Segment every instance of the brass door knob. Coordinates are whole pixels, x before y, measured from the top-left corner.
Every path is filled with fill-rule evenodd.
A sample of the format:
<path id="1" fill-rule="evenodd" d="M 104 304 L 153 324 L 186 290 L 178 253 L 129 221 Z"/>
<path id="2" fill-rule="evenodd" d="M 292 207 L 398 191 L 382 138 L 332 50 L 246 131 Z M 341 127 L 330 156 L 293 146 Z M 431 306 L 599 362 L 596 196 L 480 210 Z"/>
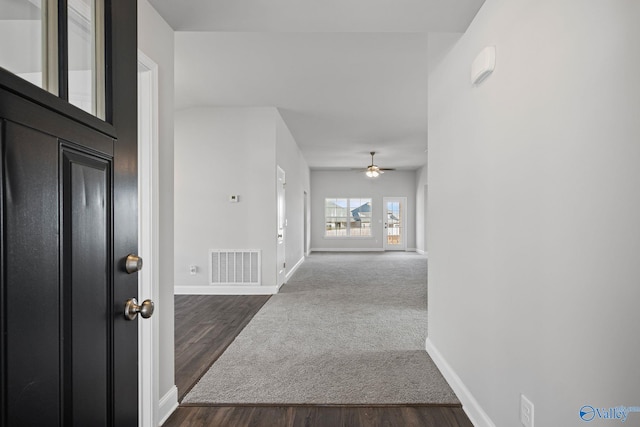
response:
<path id="1" fill-rule="evenodd" d="M 124 312 L 124 315 L 127 320 L 134 320 L 137 316 L 138 312 L 144 319 L 151 317 L 154 311 L 154 303 L 148 299 L 144 301 L 139 306 L 136 298 L 132 298 L 126 301 Z"/>

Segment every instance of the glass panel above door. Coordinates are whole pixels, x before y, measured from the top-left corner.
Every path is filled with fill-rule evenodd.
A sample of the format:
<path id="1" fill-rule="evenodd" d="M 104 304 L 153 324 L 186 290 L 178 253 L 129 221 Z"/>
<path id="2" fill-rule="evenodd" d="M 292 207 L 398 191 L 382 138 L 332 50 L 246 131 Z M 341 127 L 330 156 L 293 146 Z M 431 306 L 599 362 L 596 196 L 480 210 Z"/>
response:
<path id="1" fill-rule="evenodd" d="M 0 0 L 0 66 L 39 87 L 50 90 L 48 83 L 47 70 L 48 38 L 47 23 L 47 0 Z"/>
<path id="2" fill-rule="evenodd" d="M 92 114 L 104 119 L 104 41 L 102 3 L 98 0 L 68 0 L 67 5 L 68 51 L 68 99 L 70 103 Z"/>

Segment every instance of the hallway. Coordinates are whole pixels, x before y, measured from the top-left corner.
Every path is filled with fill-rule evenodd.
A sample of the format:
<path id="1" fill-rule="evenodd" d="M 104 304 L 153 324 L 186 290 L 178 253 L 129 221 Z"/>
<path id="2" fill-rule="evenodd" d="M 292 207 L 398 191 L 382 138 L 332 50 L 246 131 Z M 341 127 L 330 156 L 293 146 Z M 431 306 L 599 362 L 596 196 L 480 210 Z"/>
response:
<path id="1" fill-rule="evenodd" d="M 348 312 L 349 320 L 338 320 L 344 313 L 334 313 L 329 320 L 332 326 L 347 323 L 349 331 L 330 337 L 330 341 L 355 340 L 362 332 L 357 323 L 374 325 L 383 314 L 394 310 L 393 317 L 402 317 L 399 311 L 412 312 L 412 308 L 424 307 L 424 325 L 417 327 L 415 345 L 423 349 L 426 327 L 426 259 L 416 254 L 398 253 L 376 254 L 322 254 L 313 254 L 282 290 L 281 294 L 273 296 L 267 304 L 273 306 L 278 298 L 287 298 L 298 292 L 313 303 L 310 293 L 320 280 L 325 283 L 320 290 L 340 312 Z M 438 405 L 423 396 L 422 400 L 395 400 L 388 396 L 386 400 L 358 401 L 358 385 L 366 382 L 366 378 L 357 378 L 346 385 L 353 395 L 346 398 L 347 403 L 339 404 L 339 400 L 304 405 L 305 399 L 294 394 L 292 401 L 264 400 L 257 407 L 245 402 L 238 406 L 221 403 L 191 403 L 178 409 L 165 425 L 351 425 L 471 426 L 458 401 Z M 176 371 L 181 401 L 193 379 L 193 372 L 203 372 L 244 324 L 250 320 L 268 297 L 247 296 L 176 296 Z M 331 294 L 332 290 L 357 289 L 365 285 L 394 291 L 392 276 L 399 276 L 399 281 L 411 284 L 411 288 L 424 294 L 421 298 L 405 295 L 405 300 L 400 296 L 372 296 L 371 288 L 363 288 L 364 295 L 351 294 L 362 301 L 369 311 L 358 313 L 358 303 L 348 297 Z M 412 371 L 410 381 L 399 372 L 396 379 L 388 377 L 390 372 L 396 376 L 392 363 L 387 363 L 387 372 L 373 372 L 374 377 L 384 377 L 377 387 L 383 396 L 384 389 L 393 389 L 393 381 L 400 381 L 402 388 L 410 389 L 413 383 L 420 382 L 421 370 Z M 340 349 L 329 349 L 330 353 L 325 369 L 332 370 L 331 363 L 340 360 Z M 287 307 L 287 316 L 304 317 L 312 308 L 302 306 L 299 314 Z M 303 353 L 312 352 L 313 344 L 307 343 L 292 358 L 303 357 Z M 292 387 L 301 387 L 299 394 L 304 394 L 304 381 L 310 378 L 299 378 Z M 366 358 L 384 352 L 368 350 L 357 357 Z M 390 336 L 386 338 L 390 346 L 404 347 L 396 339 Z M 392 324 L 391 335 L 402 336 L 404 332 Z M 314 387 L 322 381 L 311 378 L 313 393 L 323 394 Z M 324 396 L 327 400 L 342 389 L 336 384 L 336 389 Z M 265 323 L 263 318 L 255 318 L 251 326 Z M 300 326 L 293 323 L 282 328 L 299 330 Z M 265 306 L 257 317 L 263 316 L 271 308 Z M 381 341 L 374 350 L 383 350 L 386 344 Z M 357 348 L 370 345 L 353 343 L 347 346 Z M 258 369 L 249 379 L 252 383 L 260 373 Z M 208 362 L 202 350 L 210 347 Z M 307 377 L 313 377 L 315 366 L 311 366 Z M 310 313 L 309 319 L 318 319 L 318 313 Z M 283 348 L 283 354 L 292 354 L 293 350 Z M 343 378 L 344 373 L 334 373 L 334 378 Z M 318 330 L 322 329 L 321 321 L 316 320 Z M 373 339 L 365 334 L 361 337 L 367 341 Z M 301 305 L 300 299 L 289 307 Z M 366 376 L 366 370 L 356 375 Z M 421 388 L 426 388 L 423 378 Z M 282 332 L 274 331 L 273 336 Z"/>

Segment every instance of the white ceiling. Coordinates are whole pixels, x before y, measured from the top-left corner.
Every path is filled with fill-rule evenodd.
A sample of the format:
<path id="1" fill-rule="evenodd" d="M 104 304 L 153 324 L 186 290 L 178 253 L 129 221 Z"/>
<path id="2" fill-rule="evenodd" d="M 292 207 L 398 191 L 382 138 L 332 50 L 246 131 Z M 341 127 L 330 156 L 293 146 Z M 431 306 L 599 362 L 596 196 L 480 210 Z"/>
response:
<path id="1" fill-rule="evenodd" d="M 464 32 L 484 0 L 190 0 L 186 1 L 170 0 L 151 0 L 149 1 L 176 31 L 223 31 L 246 32 Z"/>
<path id="2" fill-rule="evenodd" d="M 428 32 L 464 32 L 484 0 L 333 0 L 327 1 L 265 0 L 191 0 L 187 8 L 184 2 L 172 0 L 149 0 L 176 31 L 175 72 L 176 109 L 198 106 L 274 106 L 278 108 L 312 169 L 335 169 L 366 166 L 370 161 L 369 151 L 376 151 L 376 163 L 382 167 L 414 169 L 425 164 L 427 139 L 427 80 L 430 63 L 443 49 L 433 40 L 456 40 L 449 37 L 429 37 Z"/>

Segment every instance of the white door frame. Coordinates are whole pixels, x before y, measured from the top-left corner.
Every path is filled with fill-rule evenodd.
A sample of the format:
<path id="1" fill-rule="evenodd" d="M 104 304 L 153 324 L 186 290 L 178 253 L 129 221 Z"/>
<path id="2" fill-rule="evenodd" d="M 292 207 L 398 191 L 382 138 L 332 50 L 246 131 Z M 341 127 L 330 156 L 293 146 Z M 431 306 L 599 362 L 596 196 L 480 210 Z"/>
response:
<path id="1" fill-rule="evenodd" d="M 159 274 L 159 250 L 156 239 L 159 234 L 158 207 L 157 193 L 158 181 L 158 65 L 138 49 L 138 163 L 139 255 L 144 259 L 144 267 L 139 273 L 138 301 L 147 299 L 156 300 L 158 295 L 157 285 Z M 156 427 L 159 423 L 159 402 L 158 365 L 159 349 L 158 306 L 155 314 L 149 319 L 138 318 L 139 337 L 138 341 L 139 419 L 139 427 Z"/>
<path id="2" fill-rule="evenodd" d="M 428 216 L 428 184 L 424 184 L 424 206 L 423 215 L 424 219 L 423 224 L 423 234 L 424 238 L 423 249 L 425 255 L 428 255 L 428 220 L 427 222 Z"/>
<path id="3" fill-rule="evenodd" d="M 309 195 L 306 189 L 303 193 L 303 220 L 304 228 L 303 226 L 304 238 L 303 240 L 304 244 L 303 249 L 305 258 L 310 255 L 310 226 L 309 203 Z"/>
<path id="4" fill-rule="evenodd" d="M 407 197 L 383 197 L 383 246 L 385 251 L 392 250 L 406 250 L 407 246 L 406 238 L 407 234 Z M 400 232 L 400 244 L 389 244 L 387 236 L 387 202 L 400 202 L 400 225 L 401 223 Z"/>
<path id="5" fill-rule="evenodd" d="M 276 284 L 278 288 L 284 284 L 286 277 L 286 194 L 286 178 L 285 171 L 279 166 L 277 166 L 277 251 L 276 255 L 277 261 L 277 282 Z"/>

